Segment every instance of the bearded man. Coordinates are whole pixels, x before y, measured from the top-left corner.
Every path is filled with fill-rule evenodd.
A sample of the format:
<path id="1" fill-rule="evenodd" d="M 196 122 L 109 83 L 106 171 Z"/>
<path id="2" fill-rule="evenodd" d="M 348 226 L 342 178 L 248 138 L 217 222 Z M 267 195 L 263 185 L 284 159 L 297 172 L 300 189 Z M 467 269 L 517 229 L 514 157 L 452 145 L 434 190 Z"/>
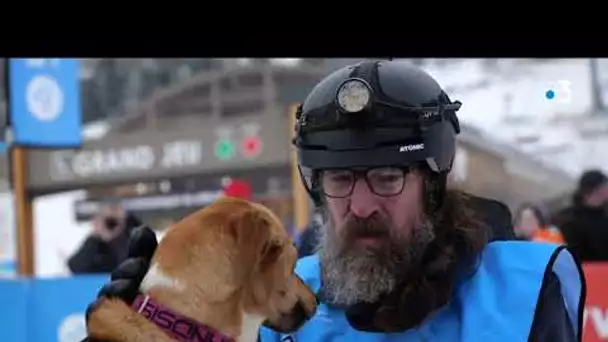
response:
<path id="1" fill-rule="evenodd" d="M 446 181 L 455 157 L 456 136 L 460 130 L 456 113 L 461 103 L 452 102 L 436 81 L 421 69 L 402 61 L 366 61 L 333 72 L 314 88 L 298 111 L 295 144 L 298 150 L 301 177 L 313 201 L 325 214 L 318 253 L 299 260 L 295 271 L 318 296 L 320 303 L 316 314 L 295 333 L 283 334 L 265 326 L 259 334 L 262 342 L 295 341 L 315 342 L 340 341 L 376 342 L 385 341 L 489 342 L 538 341 L 556 342 L 580 341 L 582 337 L 582 313 L 585 283 L 578 261 L 562 246 L 518 241 L 500 241 L 491 234 L 494 229 L 489 213 L 477 210 L 479 199 L 446 188 Z M 148 230 L 134 237 L 133 246 L 142 250 L 115 272 L 112 282 L 102 290 L 102 295 L 119 297 L 128 301 L 134 298 L 156 242 Z"/>

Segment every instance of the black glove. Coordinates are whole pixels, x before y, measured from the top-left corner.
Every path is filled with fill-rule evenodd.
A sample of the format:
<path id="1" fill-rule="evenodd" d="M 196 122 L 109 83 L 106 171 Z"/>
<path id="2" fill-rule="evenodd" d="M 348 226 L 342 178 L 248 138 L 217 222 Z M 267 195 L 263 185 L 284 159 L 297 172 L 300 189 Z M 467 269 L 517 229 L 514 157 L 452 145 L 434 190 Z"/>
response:
<path id="1" fill-rule="evenodd" d="M 147 272 L 150 265 L 150 262 L 158 244 L 155 233 L 151 229 L 146 226 L 141 226 L 133 230 L 129 241 L 128 254 L 128 258 L 117 267 L 111 274 L 111 281 L 102 287 L 97 296 L 97 300 L 88 306 L 86 312 L 86 319 L 88 323 L 90 313 L 98 304 L 102 298 L 118 298 L 131 305 L 138 293 L 140 284 Z"/>

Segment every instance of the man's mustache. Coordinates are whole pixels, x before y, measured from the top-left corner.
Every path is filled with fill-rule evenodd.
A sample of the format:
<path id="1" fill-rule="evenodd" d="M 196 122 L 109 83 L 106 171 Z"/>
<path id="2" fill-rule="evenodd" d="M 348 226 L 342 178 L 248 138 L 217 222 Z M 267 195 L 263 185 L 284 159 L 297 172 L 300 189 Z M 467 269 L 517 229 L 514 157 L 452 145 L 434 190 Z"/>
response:
<path id="1" fill-rule="evenodd" d="M 349 215 L 345 221 L 342 233 L 344 240 L 351 241 L 361 238 L 389 238 L 391 234 L 391 231 L 389 227 L 379 214 L 373 214 L 366 218 L 361 218 L 354 215 Z"/>

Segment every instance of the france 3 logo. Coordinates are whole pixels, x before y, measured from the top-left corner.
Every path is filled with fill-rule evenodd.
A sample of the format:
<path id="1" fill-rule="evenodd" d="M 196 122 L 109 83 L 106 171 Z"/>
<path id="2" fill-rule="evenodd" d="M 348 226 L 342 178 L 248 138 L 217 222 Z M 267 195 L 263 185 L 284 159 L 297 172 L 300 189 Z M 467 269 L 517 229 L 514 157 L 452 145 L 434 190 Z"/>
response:
<path id="1" fill-rule="evenodd" d="M 566 104 L 572 102 L 573 93 L 571 88 L 572 86 L 572 82 L 567 80 L 557 80 L 557 81 L 550 83 L 548 89 L 545 90 L 544 96 L 548 101 Z"/>

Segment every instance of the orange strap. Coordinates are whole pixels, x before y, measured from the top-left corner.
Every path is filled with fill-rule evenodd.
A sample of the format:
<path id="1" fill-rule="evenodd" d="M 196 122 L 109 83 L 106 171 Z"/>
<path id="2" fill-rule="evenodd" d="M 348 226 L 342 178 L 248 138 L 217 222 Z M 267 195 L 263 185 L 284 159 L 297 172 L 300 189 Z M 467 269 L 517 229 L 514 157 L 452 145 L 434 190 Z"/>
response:
<path id="1" fill-rule="evenodd" d="M 553 229 L 541 229 L 536 232 L 533 237 L 533 241 L 544 242 L 548 242 L 552 243 L 563 244 L 564 242 L 563 236 L 560 232 Z"/>

